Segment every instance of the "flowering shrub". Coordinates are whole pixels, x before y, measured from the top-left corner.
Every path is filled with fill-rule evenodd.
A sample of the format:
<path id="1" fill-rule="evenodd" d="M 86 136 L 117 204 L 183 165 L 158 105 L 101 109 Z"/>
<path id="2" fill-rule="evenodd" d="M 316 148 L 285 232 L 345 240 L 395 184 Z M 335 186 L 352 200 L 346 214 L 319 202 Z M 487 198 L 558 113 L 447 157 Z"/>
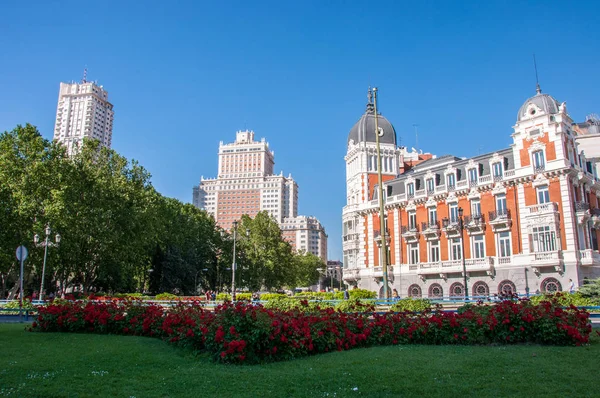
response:
<path id="1" fill-rule="evenodd" d="M 161 293 L 155 296 L 155 299 L 161 301 L 169 301 L 178 300 L 179 298 L 180 297 L 176 295 L 171 293 L 165 292 L 163 293 Z"/>
<path id="2" fill-rule="evenodd" d="M 288 309 L 267 308 L 246 302 L 224 303 L 210 312 L 196 302 L 180 302 L 168 310 L 156 305 L 144 305 L 137 300 L 99 302 L 74 302 L 54 304 L 39 308 L 37 321 L 32 324 L 32 331 L 109 333 L 159 337 L 171 343 L 210 353 L 216 361 L 227 363 L 257 363 L 290 359 L 318 353 L 379 345 L 402 344 L 498 344 L 529 343 L 563 345 L 579 345 L 587 343 L 591 330 L 588 313 L 575 307 L 562 308 L 557 300 L 545 301 L 536 306 L 528 301 L 504 301 L 488 306 L 482 304 L 463 307 L 460 313 L 428 310 L 418 314 L 409 311 L 399 312 L 375 313 L 372 305 L 355 300 L 347 300 L 345 311 L 337 311 L 332 308 L 309 307 L 307 300 L 295 300 L 299 306 Z"/>
<path id="3" fill-rule="evenodd" d="M 563 306 L 568 306 L 572 305 L 577 306 L 594 306 L 598 303 L 592 298 L 583 296 L 581 292 L 570 293 L 562 292 L 558 292 L 553 294 L 547 294 L 530 297 L 531 303 L 538 304 L 544 301 L 550 301 L 555 300 L 559 304 Z"/>
<path id="4" fill-rule="evenodd" d="M 432 305 L 431 301 L 427 299 L 419 298 L 406 298 L 398 301 L 391 306 L 390 310 L 397 312 L 409 311 L 414 312 L 422 312 L 430 309 Z"/>

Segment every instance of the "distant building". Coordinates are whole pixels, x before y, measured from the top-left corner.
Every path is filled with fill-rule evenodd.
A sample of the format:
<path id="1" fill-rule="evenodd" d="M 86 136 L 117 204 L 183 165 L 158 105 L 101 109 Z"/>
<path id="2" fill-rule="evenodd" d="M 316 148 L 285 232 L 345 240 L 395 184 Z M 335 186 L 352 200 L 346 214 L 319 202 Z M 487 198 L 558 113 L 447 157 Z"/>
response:
<path id="1" fill-rule="evenodd" d="M 193 204 L 213 215 L 218 225 L 225 229 L 231 229 L 234 221 L 240 219 L 243 214 L 254 218 L 259 211 L 266 211 L 282 228 L 284 238 L 297 250 L 311 252 L 326 261 L 327 245 L 327 236 L 323 227 L 315 217 L 298 216 L 298 186 L 290 174 L 286 177 L 281 173 L 277 175 L 273 174 L 274 164 L 274 152 L 270 150 L 268 143 L 263 139 L 256 141 L 254 131 L 245 130 L 236 132 L 235 142 L 226 144 L 220 141 L 218 156 L 218 177 L 211 179 L 201 177 L 200 184 L 193 188 Z"/>
<path id="2" fill-rule="evenodd" d="M 299 252 L 306 252 L 311 253 L 319 257 L 325 262 L 327 261 L 327 236 L 324 228 L 316 217 L 302 216 L 297 217 L 285 218 L 281 224 L 283 238 L 290 243 L 295 250 Z"/>
<path id="3" fill-rule="evenodd" d="M 70 156 L 78 152 L 81 147 L 84 138 L 92 138 L 98 140 L 102 145 L 110 149 L 112 141 L 113 119 L 113 106 L 108 100 L 108 92 L 93 82 L 89 82 L 84 78 L 81 83 L 60 83 L 59 95 L 54 133 L 54 139 L 66 146 L 67 151 Z"/>
<path id="4" fill-rule="evenodd" d="M 586 278 L 600 277 L 600 256 L 598 244 L 600 229 L 600 184 L 597 173 L 597 161 L 600 156 L 598 118 L 589 118 L 585 123 L 573 123 L 565 105 L 539 89 L 537 94 L 526 100 L 519 109 L 510 147 L 467 159 L 448 155 L 423 161 L 406 169 L 406 152 L 397 146 L 394 128 L 384 117 L 378 117 L 384 132 L 382 143 L 385 217 L 383 233 L 380 228 L 372 103 L 367 106 L 367 111 L 348 136 L 346 161 L 347 203 L 342 212 L 343 227 L 344 279 L 349 284 L 383 293 L 383 271 L 380 265 L 381 251 L 376 243 L 384 236 L 387 242 L 388 276 L 390 287 L 398 290 L 402 297 L 463 297 L 466 290 L 470 297 L 510 293 L 522 294 L 568 290 L 571 278 L 577 287 Z M 466 270 L 468 286 L 464 286 L 463 265 Z"/>

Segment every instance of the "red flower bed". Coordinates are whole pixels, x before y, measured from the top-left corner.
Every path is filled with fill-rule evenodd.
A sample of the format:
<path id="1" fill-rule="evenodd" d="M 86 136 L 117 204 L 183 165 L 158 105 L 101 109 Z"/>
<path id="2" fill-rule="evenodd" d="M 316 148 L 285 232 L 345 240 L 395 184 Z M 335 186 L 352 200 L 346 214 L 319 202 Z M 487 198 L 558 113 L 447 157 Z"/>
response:
<path id="1" fill-rule="evenodd" d="M 261 306 L 243 302 L 222 304 L 213 311 L 205 310 L 197 303 L 181 303 L 167 310 L 160 306 L 136 301 L 113 301 L 104 303 L 76 302 L 40 307 L 37 321 L 32 326 L 32 331 L 50 331 L 108 333 L 158 337 L 174 343 L 210 352 L 217 361 L 232 363 L 255 363 L 289 359 L 324 352 L 379 345 L 404 344 L 493 344 L 531 343 L 559 345 L 580 345 L 588 342 L 591 327 L 588 313 L 575 307 L 563 309 L 555 302 L 543 302 L 539 305 L 533 305 L 528 301 L 506 301 L 490 306 L 467 306 L 458 313 L 437 311 L 418 314 L 410 313 L 337 312 L 332 309 L 319 309 L 308 312 L 297 310 L 284 312 L 265 309 Z"/>

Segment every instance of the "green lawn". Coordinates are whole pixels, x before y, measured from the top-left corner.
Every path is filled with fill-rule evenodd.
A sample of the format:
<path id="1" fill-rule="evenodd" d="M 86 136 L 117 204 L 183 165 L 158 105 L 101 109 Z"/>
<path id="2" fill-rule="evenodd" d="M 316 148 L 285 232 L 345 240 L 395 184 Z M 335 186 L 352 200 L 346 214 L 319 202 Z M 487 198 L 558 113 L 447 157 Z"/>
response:
<path id="1" fill-rule="evenodd" d="M 370 396 L 376 397 L 427 396 L 461 397 L 470 396 L 570 397 L 599 396 L 597 381 L 600 339 L 595 332 L 591 345 L 586 347 L 502 346 L 494 347 L 408 346 L 382 347 L 339 352 L 262 366 L 233 366 L 213 364 L 206 356 L 194 356 L 191 352 L 175 347 L 156 339 L 118 336 L 38 333 L 25 332 L 23 324 L 0 324 L 0 396 L 27 397 L 266 397 L 347 397 Z"/>

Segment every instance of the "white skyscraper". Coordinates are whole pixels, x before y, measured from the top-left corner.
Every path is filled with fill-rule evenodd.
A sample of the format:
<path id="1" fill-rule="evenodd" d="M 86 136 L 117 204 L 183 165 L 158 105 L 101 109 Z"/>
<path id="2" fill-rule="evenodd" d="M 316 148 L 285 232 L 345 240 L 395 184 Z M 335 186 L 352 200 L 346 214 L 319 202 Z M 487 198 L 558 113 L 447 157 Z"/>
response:
<path id="1" fill-rule="evenodd" d="M 69 155 L 74 155 L 82 145 L 83 138 L 91 138 L 96 139 L 105 147 L 111 148 L 113 121 L 113 106 L 108 100 L 108 92 L 94 82 L 87 82 L 85 75 L 81 83 L 60 83 L 60 88 L 54 134 L 54 139 L 66 146 Z"/>

